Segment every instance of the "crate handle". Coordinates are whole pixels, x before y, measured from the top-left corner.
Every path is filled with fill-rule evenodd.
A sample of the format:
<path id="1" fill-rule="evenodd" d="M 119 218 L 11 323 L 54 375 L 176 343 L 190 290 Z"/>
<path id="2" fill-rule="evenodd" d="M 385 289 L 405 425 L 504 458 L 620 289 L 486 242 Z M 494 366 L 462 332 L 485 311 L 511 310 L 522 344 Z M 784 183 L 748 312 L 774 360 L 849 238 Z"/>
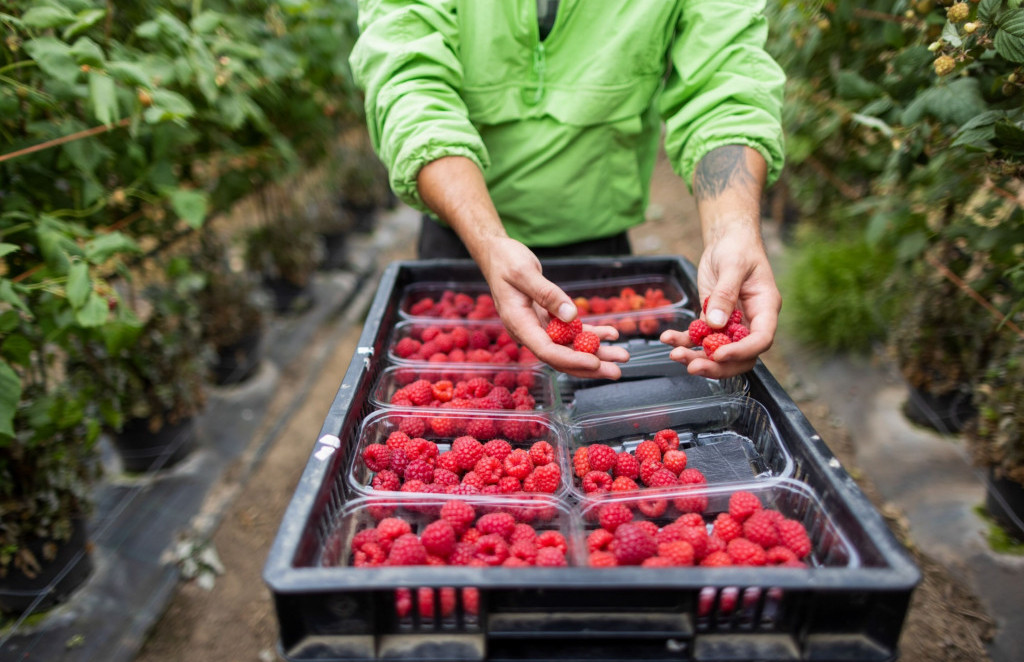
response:
<path id="1" fill-rule="evenodd" d="M 323 435 L 318 441 L 318 446 L 314 453 L 315 458 L 322 461 L 330 457 L 341 445 L 340 439 L 336 436 L 332 435 Z"/>

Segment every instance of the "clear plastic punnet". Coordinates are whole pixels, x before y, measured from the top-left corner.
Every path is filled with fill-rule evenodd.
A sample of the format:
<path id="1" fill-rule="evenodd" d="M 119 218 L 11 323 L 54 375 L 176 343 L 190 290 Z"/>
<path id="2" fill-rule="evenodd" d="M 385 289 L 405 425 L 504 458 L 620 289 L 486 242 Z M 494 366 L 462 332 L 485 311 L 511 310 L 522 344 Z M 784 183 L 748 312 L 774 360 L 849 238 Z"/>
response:
<path id="1" fill-rule="evenodd" d="M 561 406 L 552 372 L 536 367 L 501 365 L 489 367 L 477 365 L 442 364 L 390 365 L 382 371 L 373 388 L 370 400 L 376 407 L 455 407 L 468 409 L 501 410 L 519 410 L 524 403 L 531 410 L 550 412 Z"/>
<path id="2" fill-rule="evenodd" d="M 566 496 L 569 491 L 569 478 L 566 460 L 566 444 L 562 430 L 549 416 L 541 413 L 406 409 L 381 409 L 367 416 L 362 423 L 348 467 L 348 482 L 353 492 L 363 495 L 398 492 L 436 495 L 493 496 L 537 495 Z"/>
<path id="3" fill-rule="evenodd" d="M 739 396 L 731 398 L 700 400 L 677 405 L 643 408 L 609 414 L 581 417 L 566 426 L 573 491 L 580 500 L 610 490 L 630 491 L 628 483 L 614 484 L 621 477 L 632 479 L 638 490 L 677 485 L 741 483 L 753 480 L 791 477 L 794 471 L 793 459 L 763 405 L 749 397 Z"/>
<path id="4" fill-rule="evenodd" d="M 543 364 L 528 350 L 513 339 L 501 323 L 497 321 L 459 320 L 409 320 L 396 324 L 387 342 L 387 358 L 389 362 L 398 364 L 419 363 L 459 364 L 493 366 L 500 365 L 515 365 L 537 367 Z"/>

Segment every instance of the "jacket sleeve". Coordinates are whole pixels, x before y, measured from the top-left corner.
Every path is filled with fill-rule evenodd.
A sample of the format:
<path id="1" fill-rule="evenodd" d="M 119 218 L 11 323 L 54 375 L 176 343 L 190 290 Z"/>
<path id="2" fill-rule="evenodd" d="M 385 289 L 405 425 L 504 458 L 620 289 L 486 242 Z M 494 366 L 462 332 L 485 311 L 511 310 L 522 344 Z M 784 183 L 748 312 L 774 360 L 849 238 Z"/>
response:
<path id="1" fill-rule="evenodd" d="M 470 121 L 465 104 L 459 95 L 462 79 L 462 68 L 459 56 L 454 0 L 359 0 L 359 37 L 349 58 L 354 80 L 364 93 L 366 119 L 373 146 L 388 169 L 392 188 L 403 201 L 421 210 L 426 209 L 418 193 L 416 181 L 420 169 L 433 160 L 446 156 L 466 156 L 483 169 L 489 165 L 489 158 L 480 136 Z"/>
<path id="2" fill-rule="evenodd" d="M 768 28 L 763 12 L 764 1 L 722 0 L 684 0 L 674 42 L 670 50 L 671 68 L 657 105 L 666 125 L 665 148 L 673 167 L 691 189 L 694 170 L 703 156 L 717 147 L 732 144 L 746 145 L 758 151 L 768 163 L 768 183 L 776 181 L 784 162 L 784 148 L 781 113 L 785 75 L 781 68 L 764 49 Z"/>

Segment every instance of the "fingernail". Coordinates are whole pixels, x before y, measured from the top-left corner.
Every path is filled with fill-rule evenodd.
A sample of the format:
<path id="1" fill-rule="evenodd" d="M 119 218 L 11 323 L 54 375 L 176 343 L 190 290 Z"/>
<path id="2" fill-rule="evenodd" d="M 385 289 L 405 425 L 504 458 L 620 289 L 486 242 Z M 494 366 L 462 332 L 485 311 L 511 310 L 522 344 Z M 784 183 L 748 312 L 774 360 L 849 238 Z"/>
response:
<path id="1" fill-rule="evenodd" d="M 717 327 L 724 325 L 728 317 L 726 313 L 720 309 L 713 309 L 708 314 L 708 324 Z"/>
<path id="2" fill-rule="evenodd" d="M 574 318 L 577 311 L 575 305 L 566 302 L 560 305 L 557 312 L 557 316 L 563 321 L 569 321 Z"/>

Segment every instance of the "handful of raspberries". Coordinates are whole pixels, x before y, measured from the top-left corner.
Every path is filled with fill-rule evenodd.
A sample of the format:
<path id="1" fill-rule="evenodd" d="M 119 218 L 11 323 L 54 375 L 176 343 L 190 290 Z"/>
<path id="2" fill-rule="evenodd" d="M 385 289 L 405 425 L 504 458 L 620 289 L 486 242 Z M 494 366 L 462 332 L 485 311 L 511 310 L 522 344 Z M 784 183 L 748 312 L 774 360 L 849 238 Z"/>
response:
<path id="1" fill-rule="evenodd" d="M 734 308 L 723 330 L 714 330 L 702 319 L 697 319 L 690 323 L 688 330 L 690 341 L 696 346 L 702 347 L 709 359 L 714 360 L 714 355 L 718 348 L 724 345 L 741 340 L 749 335 L 750 329 L 743 322 L 742 312 Z M 703 309 L 706 314 L 708 298 L 704 299 Z"/>

